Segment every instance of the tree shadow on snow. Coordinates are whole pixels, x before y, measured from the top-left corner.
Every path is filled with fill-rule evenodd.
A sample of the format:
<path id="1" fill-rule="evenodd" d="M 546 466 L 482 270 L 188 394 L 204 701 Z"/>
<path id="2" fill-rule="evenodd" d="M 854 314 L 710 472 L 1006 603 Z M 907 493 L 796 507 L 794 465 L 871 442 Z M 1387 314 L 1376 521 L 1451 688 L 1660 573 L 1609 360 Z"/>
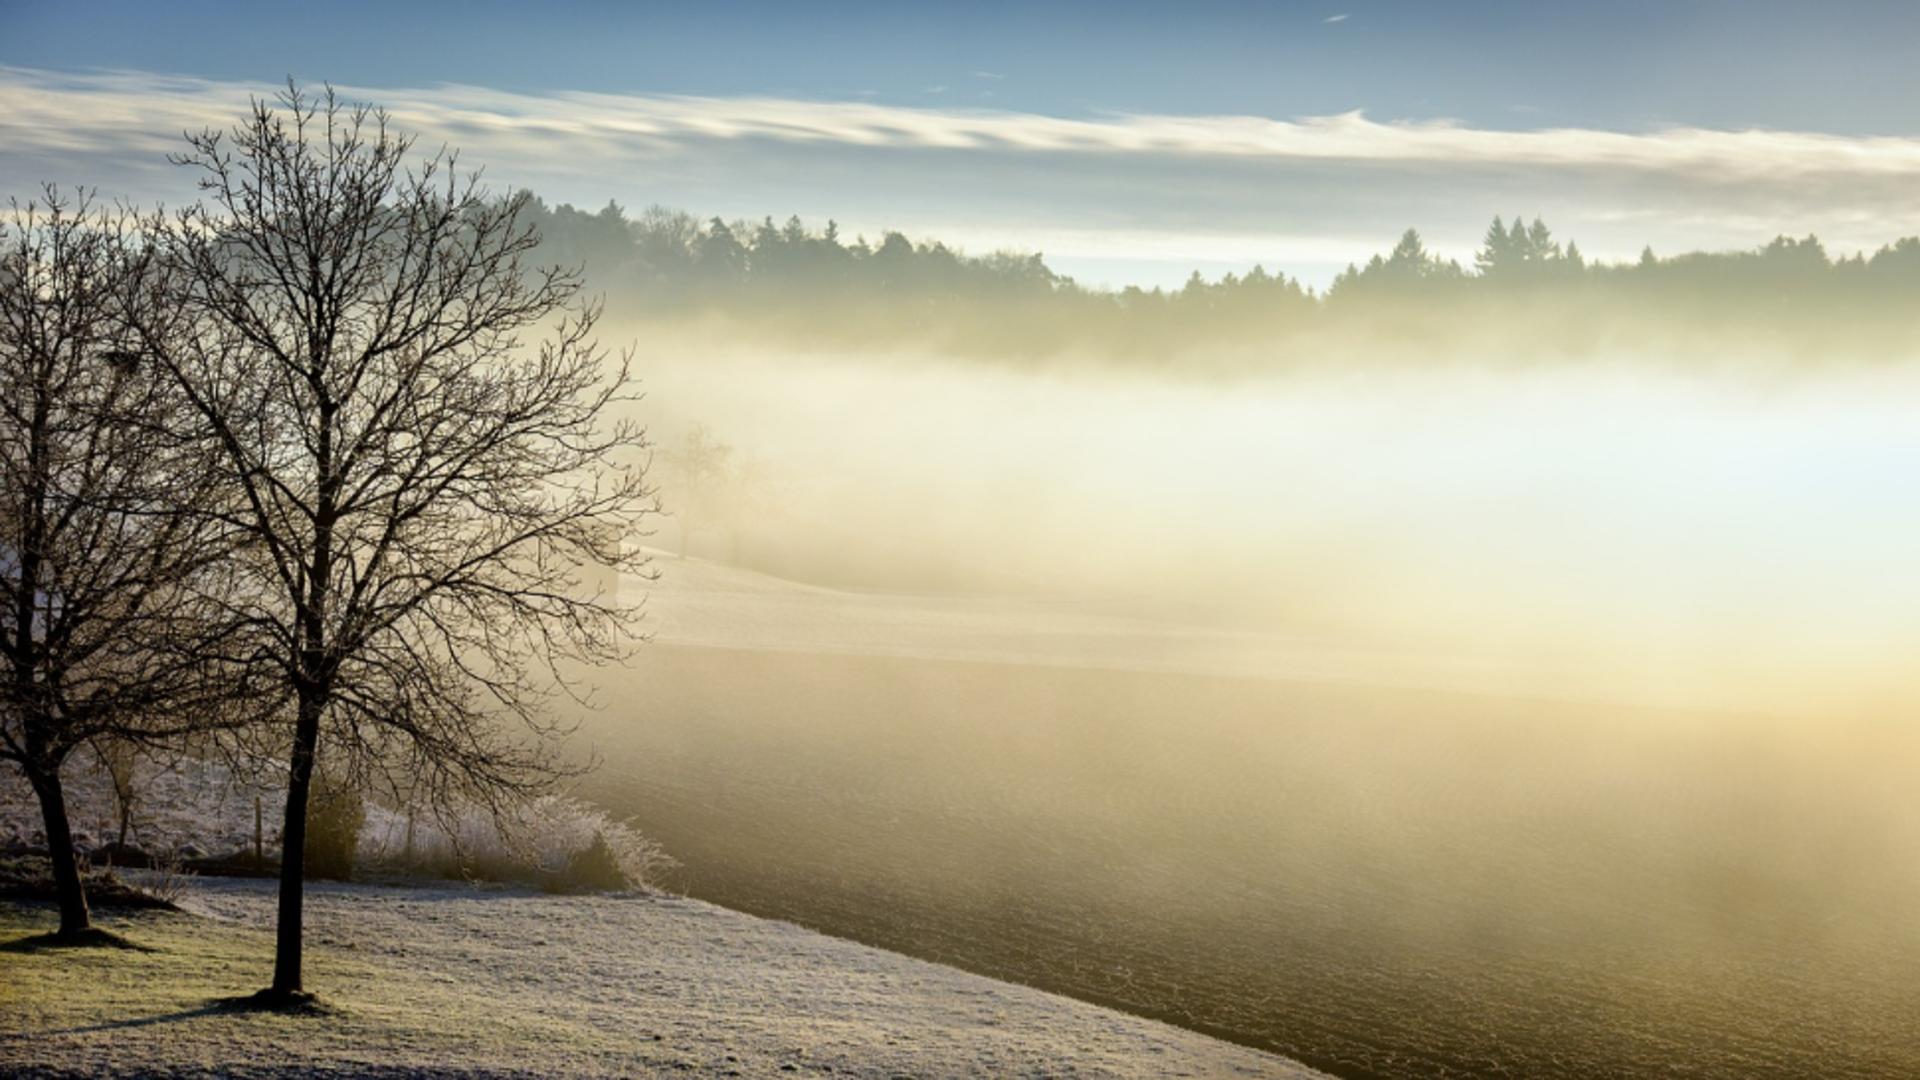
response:
<path id="1" fill-rule="evenodd" d="M 48 932 L 14 939 L 0 944 L 0 952 L 28 954 L 75 949 L 108 948 L 141 952 L 154 952 L 159 950 L 138 943 L 113 932 L 98 928 L 91 928 L 74 933 Z"/>
<path id="2" fill-rule="evenodd" d="M 48 1035 L 82 1035 L 134 1029 L 214 1015 L 232 1011 L 213 1000 L 199 1007 L 175 1012 L 99 1023 L 47 1032 Z"/>
<path id="3" fill-rule="evenodd" d="M 148 1016 L 136 1017 L 52 1031 L 48 1035 L 83 1035 L 128 1030 L 207 1017 L 244 1013 L 269 1013 L 299 1016 L 327 1016 L 336 1014 L 337 1010 L 310 995 L 297 995 L 290 998 L 256 994 L 243 996 L 214 998 L 197 1007 Z"/>

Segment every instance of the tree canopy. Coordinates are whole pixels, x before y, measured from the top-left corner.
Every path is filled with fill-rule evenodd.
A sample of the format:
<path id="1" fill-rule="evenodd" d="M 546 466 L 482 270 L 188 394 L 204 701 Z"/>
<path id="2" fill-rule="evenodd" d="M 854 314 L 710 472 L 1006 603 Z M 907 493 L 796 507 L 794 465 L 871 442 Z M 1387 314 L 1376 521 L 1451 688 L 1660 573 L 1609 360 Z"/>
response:
<path id="1" fill-rule="evenodd" d="M 1652 334 L 1692 326 L 1766 334 L 1816 313 L 1830 316 L 1821 333 L 1869 328 L 1899 333 L 1919 330 L 1909 300 L 1920 291 L 1920 238 L 1901 238 L 1872 253 L 1834 258 L 1815 237 L 1780 237 L 1756 249 L 1657 256 L 1649 249 L 1636 262 L 1596 263 L 1538 217 L 1494 217 L 1469 265 L 1436 254 L 1417 230 L 1408 229 L 1389 250 L 1346 268 L 1322 292 L 1260 267 L 1211 279 L 1195 272 L 1180 289 L 1096 289 L 1054 271 L 1040 253 L 962 253 L 936 240 L 914 240 L 898 232 L 849 239 L 833 220 L 816 229 L 797 219 L 730 222 L 657 207 L 632 216 L 613 203 L 591 213 L 530 198 L 527 211 L 544 236 L 543 256 L 584 269 L 588 283 L 625 314 L 672 319 L 717 314 L 796 343 L 935 343 L 988 354 L 1037 355 L 1083 347 L 1119 357 L 1169 355 L 1194 344 L 1268 342 L 1321 332 L 1404 326 L 1412 319 L 1446 330 L 1480 333 L 1536 309 L 1574 333 L 1627 326 Z"/>

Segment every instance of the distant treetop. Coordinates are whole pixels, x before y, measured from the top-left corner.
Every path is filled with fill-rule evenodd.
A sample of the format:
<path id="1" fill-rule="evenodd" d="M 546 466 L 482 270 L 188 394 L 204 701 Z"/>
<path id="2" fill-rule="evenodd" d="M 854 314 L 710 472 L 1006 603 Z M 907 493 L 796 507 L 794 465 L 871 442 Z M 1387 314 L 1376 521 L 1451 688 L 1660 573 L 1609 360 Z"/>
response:
<path id="1" fill-rule="evenodd" d="M 1259 341 L 1366 323 L 1404 327 L 1410 317 L 1465 329 L 1553 307 L 1563 318 L 1571 305 L 1611 327 L 1644 323 L 1649 331 L 1681 321 L 1747 327 L 1816 311 L 1845 312 L 1845 322 L 1904 326 L 1915 319 L 1910 301 L 1920 292 L 1920 237 L 1899 238 L 1871 255 L 1832 258 L 1816 237 L 1780 237 L 1757 249 L 1658 256 L 1648 247 L 1636 262 L 1591 263 L 1573 240 L 1562 243 L 1540 217 L 1493 217 L 1470 268 L 1432 252 L 1416 229 L 1407 229 L 1390 250 L 1342 271 L 1323 294 L 1263 267 L 1210 279 L 1195 271 L 1180 289 L 1091 289 L 1051 269 L 1039 253 L 1000 251 L 976 255 L 893 231 L 847 241 L 836 221 L 816 231 L 799 218 L 725 221 L 655 206 L 632 216 L 613 203 L 594 213 L 532 199 L 529 208 L 544 239 L 542 258 L 580 266 L 614 313 L 667 318 L 715 312 L 800 342 L 917 340 L 991 353 L 1037 354 L 1084 346 L 1124 353 L 1166 352 L 1209 340 Z"/>

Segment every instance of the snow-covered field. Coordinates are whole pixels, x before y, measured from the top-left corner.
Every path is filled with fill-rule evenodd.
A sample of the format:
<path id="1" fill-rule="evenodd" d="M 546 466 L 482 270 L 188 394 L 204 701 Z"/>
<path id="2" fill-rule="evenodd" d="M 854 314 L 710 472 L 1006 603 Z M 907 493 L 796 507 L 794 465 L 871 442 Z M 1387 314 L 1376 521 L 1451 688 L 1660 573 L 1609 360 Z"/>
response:
<path id="1" fill-rule="evenodd" d="M 331 1004 L 326 1016 L 264 1016 L 223 1010 L 212 999 L 252 990 L 266 978 L 271 952 L 272 891 L 265 883 L 202 879 L 187 902 L 189 913 L 110 917 L 106 923 L 157 952 L 0 950 L 0 1071 L 10 1075 L 288 1076 L 297 1075 L 624 1076 L 679 1073 L 724 1076 L 1318 1076 L 1282 1058 L 1165 1025 L 685 899 L 653 897 L 552 897 L 521 891 L 317 885 L 310 890 L 308 983 Z M 11 940 L 50 925 L 47 910 L 0 902 L 0 939 Z"/>

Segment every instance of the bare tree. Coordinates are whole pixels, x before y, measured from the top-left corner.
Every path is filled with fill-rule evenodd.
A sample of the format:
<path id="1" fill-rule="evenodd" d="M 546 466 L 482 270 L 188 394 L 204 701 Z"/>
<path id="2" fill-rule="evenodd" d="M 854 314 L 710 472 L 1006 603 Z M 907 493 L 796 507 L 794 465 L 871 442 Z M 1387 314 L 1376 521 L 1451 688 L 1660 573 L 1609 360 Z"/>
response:
<path id="1" fill-rule="evenodd" d="M 732 446 L 719 440 L 705 423 L 697 423 L 688 429 L 680 444 L 664 451 L 663 455 L 670 466 L 678 483 L 679 503 L 674 512 L 679 524 L 679 558 L 686 558 L 691 536 L 698 529 L 703 529 L 722 516 L 725 489 L 732 473 Z"/>
<path id="2" fill-rule="evenodd" d="M 364 781 L 401 776 L 412 788 L 501 801 L 534 790 L 559 773 L 551 697 L 568 689 L 567 665 L 612 660 L 626 653 L 633 607 L 579 586 L 583 569 L 646 570 L 639 547 L 621 542 L 656 506 L 646 475 L 644 431 L 615 415 L 636 396 L 626 357 L 610 358 L 592 338 L 598 309 L 580 301 L 578 272 L 526 265 L 538 238 L 522 218 L 525 195 L 495 199 L 445 151 L 418 156 L 382 112 L 290 88 L 231 131 L 193 134 L 176 162 L 199 172 L 203 202 L 156 225 L 175 279 L 167 303 L 142 313 L 143 346 L 171 370 L 209 428 L 241 506 L 226 521 L 250 538 L 236 613 L 257 639 L 291 706 L 280 728 L 288 763 L 275 971 L 261 1005 L 301 1002 L 303 859 L 314 765 L 324 751 L 332 774 Z"/>
<path id="3" fill-rule="evenodd" d="M 137 748 L 123 743 L 104 740 L 95 747 L 99 765 L 107 773 L 114 795 L 117 830 L 112 850 L 116 858 L 124 857 L 136 807 L 140 797 Z"/>
<path id="4" fill-rule="evenodd" d="M 219 652 L 210 603 L 223 572 L 222 525 L 203 511 L 215 495 L 202 447 L 174 428 L 185 407 L 166 372 L 135 354 L 123 317 L 144 257 L 121 218 L 49 189 L 42 199 L 13 207 L 0 229 L 0 758 L 19 765 L 39 799 L 59 902 L 61 935 L 76 936 L 89 929 L 89 914 L 66 810 L 60 768 L 82 743 L 168 739 L 202 730 L 223 715 L 215 679 L 201 659 Z"/>

